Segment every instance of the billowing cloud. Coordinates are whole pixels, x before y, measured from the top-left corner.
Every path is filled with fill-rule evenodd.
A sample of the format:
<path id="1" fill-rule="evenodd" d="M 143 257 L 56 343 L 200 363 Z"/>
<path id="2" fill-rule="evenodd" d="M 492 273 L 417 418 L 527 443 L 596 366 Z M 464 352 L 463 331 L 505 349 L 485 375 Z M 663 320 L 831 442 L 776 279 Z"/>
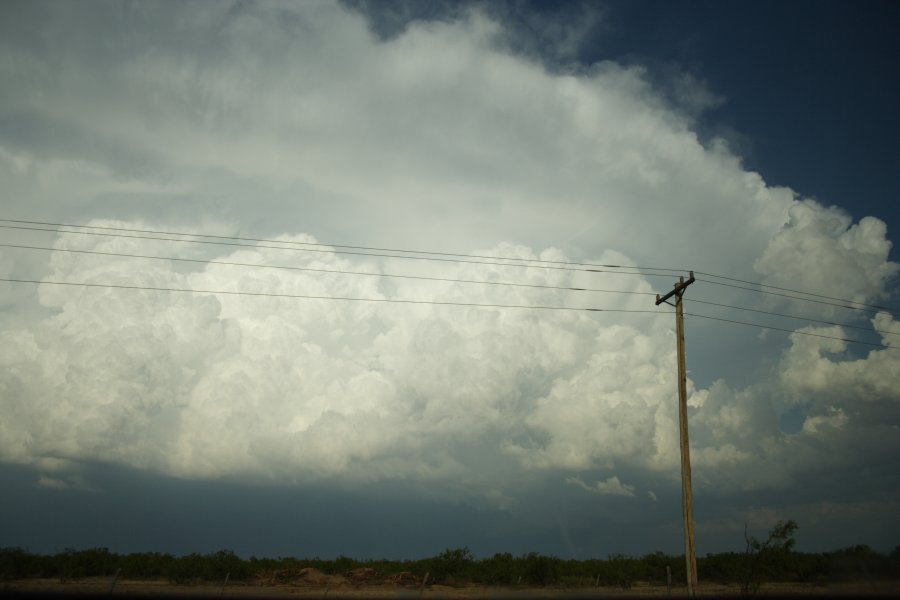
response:
<path id="1" fill-rule="evenodd" d="M 447 265 L 440 281 L 426 286 L 419 280 L 381 278 L 378 264 L 356 264 L 333 253 L 297 253 L 265 247 L 236 250 L 196 270 L 178 272 L 169 261 L 79 254 L 71 250 L 151 256 L 164 253 L 165 242 L 72 235 L 60 237 L 46 280 L 158 289 L 133 290 L 45 285 L 39 288 L 40 303 L 56 312 L 30 329 L 4 331 L 3 383 L 10 410 L 2 439 L 6 458 L 31 460 L 45 456 L 118 462 L 184 476 L 242 475 L 279 477 L 349 474 L 361 477 L 477 477 L 483 455 L 459 456 L 456 446 L 492 442 L 495 454 L 528 464 L 586 468 L 598 455 L 639 455 L 638 440 L 651 441 L 657 430 L 655 421 L 638 418 L 633 430 L 624 428 L 625 419 L 637 418 L 634 401 L 618 391 L 624 382 L 608 376 L 650 377 L 643 403 L 658 412 L 661 400 L 671 396 L 671 352 L 657 356 L 641 328 L 667 335 L 659 315 L 616 313 L 615 322 L 583 312 L 327 300 L 322 297 L 463 302 L 480 304 L 565 306 L 583 274 L 566 270 L 530 269 L 528 284 L 562 289 L 486 286 L 452 280 L 504 281 L 508 266 Z M 608 424 L 593 446 L 583 447 L 581 429 L 568 425 L 594 414 Z M 559 251 L 550 249 L 538 255 L 526 248 L 509 245 L 481 251 L 535 260 L 566 260 Z M 644 298 L 623 294 L 606 304 L 607 309 L 642 310 Z M 576 393 L 585 395 L 569 416 L 551 408 Z M 632 277 L 625 288 L 650 294 L 648 283 Z M 304 235 L 278 238 L 282 242 L 316 243 Z M 370 272 L 370 277 L 320 272 L 324 270 Z M 271 268 L 248 269 L 223 263 L 266 264 Z M 95 221 L 102 228 L 126 223 Z M 186 294 L 165 289 L 207 290 Z"/>
<path id="2" fill-rule="evenodd" d="M 875 217 L 865 217 L 855 224 L 846 212 L 837 207 L 826 208 L 810 200 L 794 203 L 789 212 L 789 221 L 771 239 L 762 255 L 756 260 L 754 267 L 763 277 L 764 284 L 792 289 L 813 290 L 818 294 L 833 298 L 843 298 L 860 303 L 881 301 L 889 296 L 900 265 L 887 260 L 892 244 L 886 239 L 886 225 Z M 819 311 L 806 305 L 806 313 L 819 312 L 827 316 L 845 316 L 833 301 L 829 304 L 818 304 Z"/>

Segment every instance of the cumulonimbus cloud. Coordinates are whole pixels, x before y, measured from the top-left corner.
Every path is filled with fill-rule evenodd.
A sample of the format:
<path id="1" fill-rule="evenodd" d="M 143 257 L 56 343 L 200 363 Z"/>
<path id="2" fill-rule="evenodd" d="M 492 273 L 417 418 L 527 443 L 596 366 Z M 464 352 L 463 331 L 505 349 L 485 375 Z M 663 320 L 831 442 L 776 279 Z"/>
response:
<path id="1" fill-rule="evenodd" d="M 606 62 L 577 73 L 554 73 L 496 43 L 499 24 L 477 11 L 450 22 L 414 24 L 396 38 L 377 40 L 361 17 L 333 3 L 222 5 L 188 4 L 177 18 L 151 4 L 116 25 L 62 8 L 41 20 L 24 8 L 23 21 L 57 32 L 33 42 L 2 35 L 2 107 L 30 126 L 0 134 L 0 169 L 16 215 L 68 216 L 97 225 L 181 230 L 230 235 L 259 230 L 292 242 L 333 241 L 557 260 L 590 259 L 601 264 L 681 266 L 861 301 L 881 300 L 891 292 L 898 266 L 887 259 L 890 245 L 884 224 L 873 216 L 859 220 L 767 184 L 717 141 L 701 144 L 684 115 L 668 106 L 639 69 Z M 38 464 L 46 458 L 108 461 L 187 477 L 348 478 L 414 478 L 496 489 L 505 476 L 550 468 L 588 481 L 597 467 L 673 474 L 677 464 L 674 341 L 671 316 L 485 308 L 52 286 L 25 288 L 4 284 L 0 360 L 0 459 Z M 783 486 L 860 441 L 882 458 L 896 452 L 896 350 L 848 354 L 838 341 L 795 335 L 775 347 L 756 345 L 752 332 L 697 327 L 700 347 L 739 344 L 760 380 L 747 386 L 722 381 L 690 389 L 699 484 L 719 487 Z M 290 254 L 260 246 L 198 250 L 179 245 L 182 256 L 265 264 L 613 289 L 645 295 L 583 293 L 410 280 L 77 255 L 66 248 L 140 254 L 172 254 L 171 242 L 61 235 L 51 255 L 2 249 L 0 267 L 5 275 L 162 288 L 632 309 L 652 308 L 652 293 L 669 289 L 674 279 L 465 264 L 407 264 L 330 252 Z M 764 309 L 773 305 L 761 297 L 723 287 L 713 299 Z M 788 408 L 801 411 L 799 430 L 785 432 L 778 420 Z M 706 381 L 716 381 L 712 360 L 691 366 Z M 88 44 L 74 30 L 90 31 L 115 51 Z M 890 333 L 892 316 L 877 316 L 873 329 Z M 836 311 L 823 305 L 804 314 L 834 319 Z M 840 461 L 866 461 L 866 452 L 849 452 Z M 842 329 L 807 330 L 843 338 Z M 779 309 L 809 309 L 782 299 Z"/>

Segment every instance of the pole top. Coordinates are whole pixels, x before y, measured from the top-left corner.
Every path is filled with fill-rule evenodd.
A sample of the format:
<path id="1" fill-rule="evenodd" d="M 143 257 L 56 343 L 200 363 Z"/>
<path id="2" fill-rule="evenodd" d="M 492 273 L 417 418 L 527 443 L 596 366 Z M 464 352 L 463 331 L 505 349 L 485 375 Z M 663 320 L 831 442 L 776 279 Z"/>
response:
<path id="1" fill-rule="evenodd" d="M 673 290 L 666 294 L 665 296 L 661 297 L 657 294 L 656 305 L 658 305 L 666 301 L 673 296 L 676 295 L 680 297 L 688 286 L 696 281 L 694 275 L 694 271 L 689 271 L 689 278 L 686 282 L 683 276 L 679 278 L 679 282 L 673 285 Z"/>

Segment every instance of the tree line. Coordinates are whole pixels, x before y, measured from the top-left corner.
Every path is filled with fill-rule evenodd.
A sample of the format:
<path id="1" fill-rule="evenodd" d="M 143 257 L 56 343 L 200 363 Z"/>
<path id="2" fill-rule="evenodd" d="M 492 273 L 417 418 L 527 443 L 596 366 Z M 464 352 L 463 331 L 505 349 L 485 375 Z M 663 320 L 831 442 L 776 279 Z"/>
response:
<path id="1" fill-rule="evenodd" d="M 385 576 L 405 572 L 415 574 L 421 581 L 427 573 L 429 583 L 460 584 L 588 587 L 597 585 L 629 588 L 638 581 L 665 586 L 667 579 L 667 566 L 674 584 L 685 581 L 684 557 L 657 552 L 642 556 L 610 555 L 604 559 L 573 560 L 533 553 L 515 556 L 509 553 L 498 553 L 486 558 L 476 559 L 468 548 L 448 549 L 433 557 L 414 560 L 357 560 L 343 555 L 333 559 L 282 557 L 276 558 L 240 557 L 230 550 L 177 556 L 166 553 L 149 552 L 118 554 L 103 548 L 81 550 L 67 549 L 51 554 L 36 554 L 19 547 L 0 548 L 0 579 L 55 578 L 65 581 L 119 574 L 120 578 L 166 580 L 177 584 L 231 581 L 252 581 L 263 574 L 281 570 L 315 568 L 328 575 L 342 575 L 359 568 L 370 568 Z M 755 591 L 761 582 L 785 581 L 823 583 L 852 580 L 900 580 L 900 546 L 886 554 L 861 545 L 824 553 L 794 552 L 792 539 L 770 536 L 765 542 L 748 538 L 746 551 L 709 554 L 697 559 L 699 580 L 741 585 L 745 591 Z"/>

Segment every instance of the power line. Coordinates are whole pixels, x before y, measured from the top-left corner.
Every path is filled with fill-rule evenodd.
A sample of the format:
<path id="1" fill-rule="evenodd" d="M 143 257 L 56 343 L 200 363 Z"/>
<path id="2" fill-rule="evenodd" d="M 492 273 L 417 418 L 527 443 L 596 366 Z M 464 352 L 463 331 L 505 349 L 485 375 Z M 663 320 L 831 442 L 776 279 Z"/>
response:
<path id="1" fill-rule="evenodd" d="M 900 311 L 900 308 L 865 303 L 843 298 L 829 296 L 810 292 L 765 284 L 757 282 L 740 279 L 727 276 L 701 272 L 695 272 L 699 275 L 732 281 L 745 284 L 759 286 L 760 288 L 771 289 L 805 295 L 830 300 L 848 303 L 880 310 L 891 311 Z M 718 283 L 708 281 L 708 283 Z M 742 290 L 748 288 L 738 288 Z M 753 290 L 757 292 L 763 290 Z"/>
<path id="2" fill-rule="evenodd" d="M 629 266 L 570 261 L 555 261 L 540 259 L 528 259 L 491 255 L 465 254 L 418 250 L 275 240 L 271 239 L 168 231 L 160 230 L 74 224 L 10 219 L 0 219 L 0 222 L 100 230 L 178 236 L 189 236 L 217 240 L 233 240 L 272 243 L 328 249 L 317 251 L 395 258 L 404 258 L 418 260 L 438 260 L 507 266 L 535 267 L 539 265 L 567 265 L 559 268 L 567 270 L 644 275 L 649 276 L 666 276 L 666 273 L 652 273 L 647 271 L 683 272 L 687 270 L 662 267 Z M 873 312 L 879 310 L 900 312 L 900 308 L 867 303 L 751 281 L 719 274 L 697 271 L 698 275 L 756 286 L 760 289 L 733 285 L 706 279 L 702 281 L 707 283 L 813 302 L 855 310 L 867 310 Z M 0 226 L 4 228 L 25 229 L 63 233 L 88 234 L 92 233 L 43 228 Z M 190 240 L 122 235 L 143 239 L 203 243 L 199 240 Z M 775 290 L 843 303 L 823 302 L 808 298 L 766 291 Z M 473 261 L 472 258 L 494 261 L 517 261 L 537 264 L 519 264 Z M 374 254 L 370 252 L 397 252 L 428 256 L 400 256 L 388 254 Z M 618 269 L 618 271 L 599 271 L 595 268 L 575 269 L 570 267 L 597 267 L 603 269 Z M 249 247 L 288 249 L 282 246 L 262 246 L 254 244 Z M 369 252 L 354 252 L 338 251 L 333 248 L 341 248 L 349 250 L 365 250 Z M 245 244 L 230 243 L 225 245 L 249 246 Z M 456 257 L 442 259 L 428 257 Z"/>
<path id="3" fill-rule="evenodd" d="M 327 248 L 319 251 L 339 253 L 425 260 L 442 260 L 450 262 L 474 262 L 478 264 L 497 264 L 507 266 L 537 267 L 541 265 L 564 265 L 586 267 L 597 267 L 605 269 L 618 269 L 617 273 L 637 274 L 649 276 L 670 276 L 669 273 L 649 273 L 644 271 L 663 271 L 681 273 L 686 270 L 658 267 L 627 266 L 567 261 L 555 261 L 540 259 L 530 259 L 490 255 L 464 254 L 444 252 L 345 245 L 277 240 L 273 239 L 217 235 L 114 227 L 3 219 L 0 222 L 88 229 L 99 229 L 109 231 L 121 231 L 159 235 L 188 236 L 210 239 L 247 241 Z M 465 259 L 476 258 L 494 261 L 504 260 L 537 263 L 537 265 L 525 265 L 428 257 L 461 257 Z M 428 256 L 398 256 L 386 254 L 371 254 L 367 252 L 349 252 L 332 250 L 336 247 L 351 250 L 366 250 L 372 252 L 398 252 Z M 62 233 L 90 233 L 55 229 L 46 229 L 34 227 L 17 227 L 0 225 L 0 227 L 12 229 L 26 229 L 38 231 L 50 231 Z M 611 272 L 592 269 L 573 269 L 568 270 L 595 272 Z M 197 240 L 184 240 L 163 238 L 170 241 L 192 242 L 203 243 Z M 119 236 L 123 237 L 136 237 L 142 239 L 161 239 L 156 237 L 145 238 L 141 236 Z M 271 247 L 253 244 L 249 247 Z M 248 246 L 247 244 L 227 244 L 231 245 Z M 278 249 L 290 249 L 279 246 Z M 629 268 L 633 271 L 622 271 Z M 546 266 L 542 268 L 553 268 Z"/>
<path id="4" fill-rule="evenodd" d="M 838 323 L 819 319 L 805 317 L 797 315 L 788 314 L 736 306 L 704 300 L 692 299 L 691 302 L 732 309 L 748 311 L 757 313 L 801 320 L 809 322 L 818 323 L 866 331 L 871 331 L 871 327 L 865 327 L 842 323 Z M 900 332 L 885 331 L 884 333 L 894 335 L 900 335 Z"/>
<path id="5" fill-rule="evenodd" d="M 691 313 L 685 313 L 685 316 L 700 318 L 741 325 L 756 327 L 762 329 L 770 329 L 789 333 L 842 341 L 844 342 L 869 346 L 885 349 L 900 350 L 900 347 L 891 345 L 881 344 L 846 338 L 796 330 L 735 320 Z"/>
<path id="6" fill-rule="evenodd" d="M 501 281 L 488 281 L 383 273 L 379 273 L 282 265 L 273 265 L 201 259 L 196 259 L 99 251 L 71 249 L 64 249 L 36 246 L 9 244 L 0 244 L 0 247 L 86 254 L 119 257 L 172 261 L 245 267 L 276 269 L 297 271 L 342 274 L 445 282 L 533 288 L 554 290 L 594 292 L 654 296 L 653 292 L 645 292 L 576 287 L 521 283 Z"/>
<path id="7" fill-rule="evenodd" d="M 152 236 L 119 234 L 98 232 L 61 230 L 31 227 L 0 225 L 0 228 L 33 231 L 40 231 L 78 235 L 98 236 L 120 238 L 141 239 L 196 244 L 221 245 L 251 248 L 265 248 L 270 249 L 329 254 L 342 254 L 413 260 L 434 261 L 453 263 L 463 263 L 525 268 L 535 268 L 579 272 L 592 272 L 619 275 L 664 276 L 660 274 L 622 271 L 611 271 L 588 268 L 574 268 L 559 266 L 504 263 L 481 260 L 453 259 L 436 257 L 396 255 L 314 248 L 302 248 L 219 241 L 201 240 L 186 240 Z M 286 244 L 292 243 L 273 240 L 274 243 Z M 530 260 L 528 259 L 503 259 L 507 260 Z"/>
<path id="8" fill-rule="evenodd" d="M 767 294 L 791 299 L 832 306 L 846 309 L 872 313 L 886 311 L 889 309 L 881 308 L 876 308 L 875 305 L 869 305 L 862 303 L 857 303 L 847 300 L 860 306 L 852 306 L 848 304 L 844 304 L 791 295 L 786 293 L 775 292 L 766 290 L 753 288 L 706 279 L 700 280 L 699 278 L 698 281 L 715 285 Z"/>
<path id="9" fill-rule="evenodd" d="M 644 292 L 590 288 L 583 288 L 498 281 L 486 281 L 384 273 L 379 273 L 281 265 L 273 265 L 201 259 L 86 250 L 68 249 L 10 244 L 0 244 L 0 247 L 96 255 L 117 257 L 171 261 L 243 267 L 275 269 L 296 271 L 410 279 L 441 282 L 505 286 L 568 291 L 580 291 L 653 296 L 653 292 Z M 698 299 L 694 299 L 692 302 L 725 308 L 806 321 L 867 331 L 871 331 L 871 328 L 782 313 L 737 306 Z M 888 332 L 883 333 L 900 336 L 900 332 Z"/>
<path id="10" fill-rule="evenodd" d="M 827 296 L 823 294 L 816 294 L 799 290 L 760 283 L 757 281 L 749 281 L 741 279 L 697 271 L 697 274 L 715 278 L 758 286 L 761 289 L 750 288 L 704 279 L 705 283 L 711 283 L 715 285 L 721 285 L 736 288 L 742 290 L 748 290 L 776 296 L 782 296 L 796 300 L 805 300 L 808 302 L 818 302 L 822 304 L 828 304 L 856 310 L 870 309 L 874 311 L 879 310 L 885 310 L 889 312 L 895 311 L 900 312 L 900 308 L 889 306 L 883 306 L 879 304 L 870 304 L 833 296 Z M 794 294 L 803 294 L 812 298 L 805 298 L 801 296 L 792 296 L 766 291 L 769 290 L 777 290 Z M 833 304 L 830 302 L 822 302 L 813 298 L 821 298 L 828 300 L 834 300 L 846 304 Z"/>
<path id="11" fill-rule="evenodd" d="M 140 286 L 117 284 L 107 284 L 80 282 L 71 282 L 9 278 L 0 278 L 0 281 L 15 283 L 48 284 L 52 285 L 134 290 L 179 292 L 209 294 L 219 294 L 245 296 L 350 301 L 392 303 L 455 306 L 489 308 L 508 308 L 571 311 L 666 314 L 666 311 L 653 310 L 564 307 L 560 306 L 476 303 L 452 301 L 416 300 L 405 299 L 367 298 L 340 296 L 324 296 L 267 292 L 255 292 L 148 286 Z"/>
<path id="12" fill-rule="evenodd" d="M 367 298 L 340 296 L 326 296 L 264 292 L 255 292 L 166 287 L 156 286 L 142 286 L 115 284 L 22 279 L 14 278 L 0 278 L 0 281 L 15 283 L 41 284 L 110 289 L 119 289 L 149 291 L 161 291 L 187 293 L 236 295 L 240 296 L 347 301 L 452 306 L 486 308 L 504 308 L 567 311 L 630 313 L 655 314 L 668 314 L 665 310 L 619 309 L 553 306 L 547 305 L 531 305 L 474 303 L 454 301 L 415 300 L 405 299 Z M 687 316 L 786 332 L 840 341 L 885 349 L 900 350 L 900 347 L 796 330 L 692 313 L 684 313 Z"/>
<path id="13" fill-rule="evenodd" d="M 0 225 L 1 228 L 113 237 L 131 238 L 188 243 L 212 244 L 271 249 L 344 254 L 415 260 L 428 260 L 529 268 L 544 268 L 560 270 L 653 276 L 666 276 L 662 273 L 651 273 L 643 271 L 661 271 L 680 272 L 684 270 L 659 267 L 624 266 L 581 262 L 515 258 L 486 255 L 466 255 L 444 252 L 302 242 L 256 238 L 116 227 L 7 219 L 0 219 L 2 222 L 111 231 L 155 234 L 151 236 L 108 233 Z M 705 283 L 848 309 L 873 313 L 881 310 L 900 312 L 897 308 L 866 303 L 750 281 L 728 276 L 698 271 L 698 275 L 756 286 L 756 288 L 703 279 Z M 387 277 L 488 284 L 612 293 L 629 293 L 654 295 L 650 293 L 558 286 L 546 286 L 500 282 L 480 282 L 469 280 L 382 274 Z M 719 306 L 815 322 L 861 329 L 865 328 L 796 316 L 720 304 Z M 209 260 L 210 264 L 228 264 L 274 268 L 292 268 Z M 190 240 L 155 237 L 156 235 L 201 237 L 207 240 Z M 427 256 L 380 254 L 374 252 L 396 252 L 422 254 Z M 228 242 L 222 240 L 252 241 L 256 244 Z M 619 269 L 615 271 L 573 267 L 600 267 L 604 269 Z M 514 261 L 539 264 L 521 264 L 495 261 Z M 347 274 L 373 275 L 372 274 L 346 271 Z M 338 270 L 320 270 L 324 272 L 343 272 Z M 96 251 L 79 251 L 85 253 L 101 253 Z M 262 245 L 258 241 L 279 246 Z M 161 257 L 139 256 L 143 258 L 163 258 Z M 167 258 L 188 261 L 192 259 Z M 341 247 L 349 250 L 333 250 Z M 373 252 L 363 252 L 355 250 L 368 250 Z M 792 294 L 802 294 L 811 298 Z"/>

